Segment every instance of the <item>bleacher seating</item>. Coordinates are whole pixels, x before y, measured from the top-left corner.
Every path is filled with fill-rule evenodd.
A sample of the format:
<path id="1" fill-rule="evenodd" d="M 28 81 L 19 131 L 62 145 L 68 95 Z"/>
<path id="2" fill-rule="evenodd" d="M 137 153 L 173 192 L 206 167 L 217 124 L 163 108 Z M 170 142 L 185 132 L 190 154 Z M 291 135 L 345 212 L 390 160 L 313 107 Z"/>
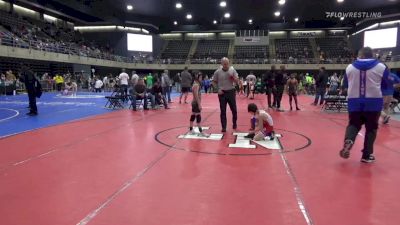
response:
<path id="1" fill-rule="evenodd" d="M 239 59 L 245 59 L 264 58 L 268 58 L 269 56 L 268 46 L 235 46 L 235 51 L 234 58 Z"/>
<path id="2" fill-rule="evenodd" d="M 230 41 L 228 40 L 200 40 L 198 43 L 196 51 L 194 55 L 193 54 L 193 58 L 198 59 L 210 58 L 213 59 L 219 59 L 223 57 L 226 57 L 228 53 Z"/>
<path id="3" fill-rule="evenodd" d="M 324 58 L 328 59 L 341 58 L 351 57 L 351 52 L 349 48 L 346 40 L 342 37 L 327 37 L 325 38 L 318 38 L 316 39 L 317 47 L 317 52 L 318 50 L 321 55 L 321 51 L 324 55 Z"/>
<path id="4" fill-rule="evenodd" d="M 189 52 L 192 45 L 192 41 L 186 41 L 188 40 L 183 41 L 179 41 L 175 40 L 173 41 L 169 41 L 167 46 L 162 54 L 162 58 L 185 59 L 188 57 Z"/>
<path id="5" fill-rule="evenodd" d="M 37 61 L 24 59 L 10 58 L 0 57 L 0 72 L 4 74 L 7 70 L 11 70 L 15 72 L 19 72 L 22 63 L 30 67 L 38 76 L 42 76 L 44 73 L 59 74 L 65 74 L 69 72 L 73 71 L 72 65 L 71 64 L 63 63 L 57 62 L 59 63 L 55 63 L 43 61 Z"/>
<path id="6" fill-rule="evenodd" d="M 276 45 L 276 56 L 278 59 L 282 59 L 287 60 L 290 58 L 297 59 L 309 59 L 314 57 L 313 53 L 312 48 L 308 39 L 304 38 L 294 38 L 290 39 L 278 39 L 275 41 Z"/>

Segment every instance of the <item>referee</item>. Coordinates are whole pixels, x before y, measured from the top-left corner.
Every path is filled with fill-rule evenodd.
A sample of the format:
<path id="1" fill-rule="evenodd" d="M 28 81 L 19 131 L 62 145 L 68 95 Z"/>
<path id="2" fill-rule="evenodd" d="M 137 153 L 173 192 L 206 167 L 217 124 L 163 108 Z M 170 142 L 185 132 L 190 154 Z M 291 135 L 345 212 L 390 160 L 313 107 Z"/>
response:
<path id="1" fill-rule="evenodd" d="M 222 128 L 222 132 L 226 132 L 227 122 L 226 109 L 228 103 L 232 113 L 233 130 L 237 128 L 237 113 L 236 96 L 235 83 L 237 84 L 239 82 L 238 75 L 237 71 L 231 66 L 228 58 L 224 57 L 221 61 L 221 67 L 214 72 L 213 81 L 218 88 L 218 95 L 220 106 L 220 117 Z"/>

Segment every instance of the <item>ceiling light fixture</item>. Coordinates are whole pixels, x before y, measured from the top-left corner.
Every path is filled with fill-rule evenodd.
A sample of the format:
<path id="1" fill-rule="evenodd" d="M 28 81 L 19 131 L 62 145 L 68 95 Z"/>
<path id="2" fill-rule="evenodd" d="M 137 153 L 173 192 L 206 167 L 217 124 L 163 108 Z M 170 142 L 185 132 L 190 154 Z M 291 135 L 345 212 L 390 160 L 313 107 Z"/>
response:
<path id="1" fill-rule="evenodd" d="M 285 0 L 279 0 L 278 4 L 279 2 L 279 5 L 284 5 L 285 4 Z"/>
<path id="2" fill-rule="evenodd" d="M 178 25 L 178 22 L 176 21 L 174 21 L 174 25 Z"/>
<path id="3" fill-rule="evenodd" d="M 337 0 L 338 3 L 340 3 L 344 2 L 344 0 Z"/>
<path id="4" fill-rule="evenodd" d="M 176 3 L 176 7 L 177 9 L 181 9 L 182 8 L 182 4 L 180 3 Z"/>
<path id="5" fill-rule="evenodd" d="M 217 21 L 215 20 L 214 19 L 213 24 L 217 24 Z"/>
<path id="6" fill-rule="evenodd" d="M 279 15 L 280 17 L 280 12 L 278 11 L 277 11 L 273 14 L 278 17 Z"/>
<path id="7" fill-rule="evenodd" d="M 133 6 L 131 5 L 127 5 L 127 10 L 133 10 Z"/>
<path id="8" fill-rule="evenodd" d="M 191 14 L 187 14 L 186 17 L 188 19 L 192 19 L 192 15 Z"/>
<path id="9" fill-rule="evenodd" d="M 230 13 L 225 13 L 224 16 L 226 18 L 230 18 Z"/>
<path id="10" fill-rule="evenodd" d="M 226 1 L 221 1 L 220 3 L 220 7 L 226 7 L 227 5 Z"/>

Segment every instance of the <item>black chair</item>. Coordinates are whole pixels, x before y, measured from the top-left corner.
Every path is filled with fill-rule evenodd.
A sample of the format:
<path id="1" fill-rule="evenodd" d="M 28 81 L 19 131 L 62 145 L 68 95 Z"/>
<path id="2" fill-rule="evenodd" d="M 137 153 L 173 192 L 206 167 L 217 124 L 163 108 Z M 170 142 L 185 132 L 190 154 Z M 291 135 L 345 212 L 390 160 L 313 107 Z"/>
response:
<path id="1" fill-rule="evenodd" d="M 108 100 L 107 101 L 105 105 L 106 108 L 115 109 L 124 108 L 124 106 L 123 104 L 125 100 L 125 98 L 122 93 L 119 87 L 116 87 L 110 96 L 106 96 L 104 97 Z"/>

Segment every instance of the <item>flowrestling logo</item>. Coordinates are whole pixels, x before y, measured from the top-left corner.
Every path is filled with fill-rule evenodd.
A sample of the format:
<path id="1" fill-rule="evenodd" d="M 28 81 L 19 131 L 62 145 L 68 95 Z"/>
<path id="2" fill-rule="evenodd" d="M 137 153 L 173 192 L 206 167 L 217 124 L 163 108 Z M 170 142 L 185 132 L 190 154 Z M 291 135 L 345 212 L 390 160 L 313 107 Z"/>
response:
<path id="1" fill-rule="evenodd" d="M 382 15 L 382 13 L 380 12 L 325 12 L 326 14 L 326 18 L 380 18 Z"/>

